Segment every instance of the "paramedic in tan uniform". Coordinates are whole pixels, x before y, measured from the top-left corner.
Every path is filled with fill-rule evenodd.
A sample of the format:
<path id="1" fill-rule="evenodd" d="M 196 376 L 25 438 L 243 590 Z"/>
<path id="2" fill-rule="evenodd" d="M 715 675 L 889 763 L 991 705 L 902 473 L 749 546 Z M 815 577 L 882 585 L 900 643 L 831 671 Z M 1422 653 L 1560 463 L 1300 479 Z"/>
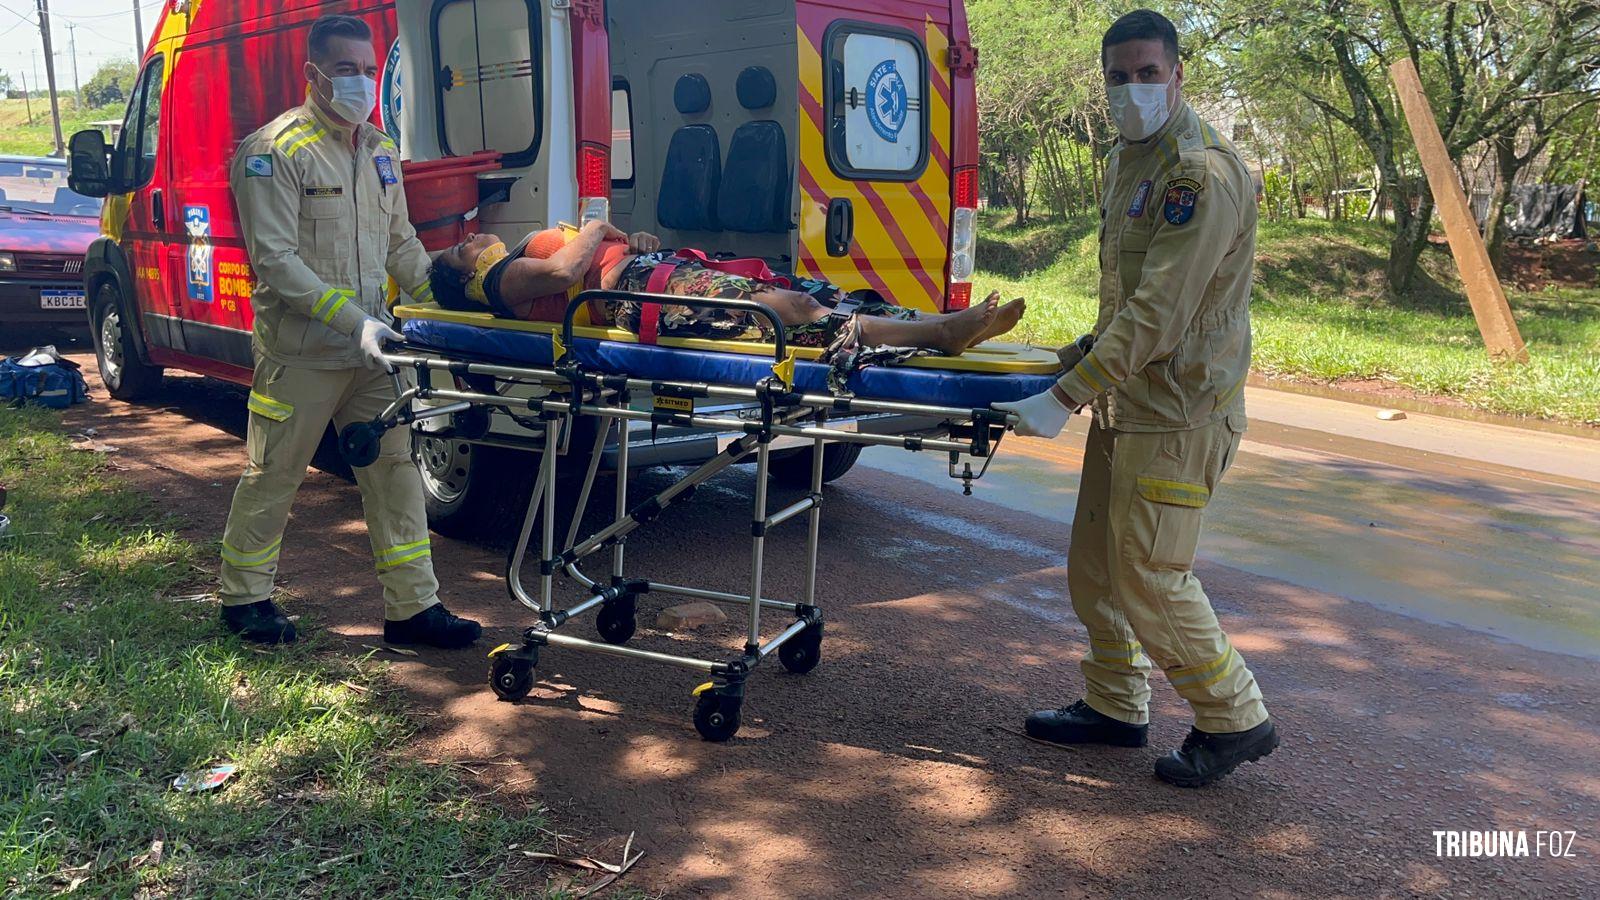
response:
<path id="1" fill-rule="evenodd" d="M 1222 629 L 1192 569 L 1205 507 L 1236 454 L 1246 422 L 1242 388 L 1250 360 L 1249 306 L 1257 214 L 1253 181 L 1235 149 L 1181 100 L 1182 72 L 1174 26 L 1157 13 L 1139 9 L 1118 19 L 1103 37 L 1102 56 L 1111 111 L 1123 138 L 1110 154 L 1103 200 L 1098 321 L 1088 353 L 1062 352 L 1071 367 L 1050 391 L 1005 407 L 1019 413 L 1021 434 L 1054 437 L 1073 412 L 1089 404 L 1093 411 L 1068 560 L 1071 600 L 1090 637 L 1089 651 L 1080 664 L 1086 684 L 1085 698 L 1065 708 L 1035 712 L 1025 722 L 1028 734 L 1048 741 L 1137 747 L 1146 745 L 1151 662 L 1193 709 L 1196 723 L 1181 747 L 1155 763 L 1157 777 L 1181 786 L 1200 787 L 1273 750 L 1279 741 L 1253 675 Z"/>
<path id="2" fill-rule="evenodd" d="M 255 642 L 293 641 L 295 627 L 270 598 L 290 506 L 325 428 L 373 418 L 395 398 L 394 385 L 379 355 L 384 339 L 396 339 L 384 301 L 386 274 L 416 299 L 428 300 L 428 257 L 409 223 L 395 143 L 368 122 L 375 104 L 377 66 L 370 28 L 359 19 L 329 15 L 312 24 L 304 73 L 310 87 L 306 103 L 285 113 L 242 141 L 229 174 L 255 276 L 253 348 L 257 363 L 248 402 L 248 463 L 234 496 L 222 543 L 222 620 L 228 629 Z M 385 600 L 385 641 L 452 647 L 468 646 L 480 636 L 479 624 L 451 615 L 438 601 L 419 473 L 411 461 L 408 430 L 387 430 L 376 462 L 356 470 L 376 569 Z"/>

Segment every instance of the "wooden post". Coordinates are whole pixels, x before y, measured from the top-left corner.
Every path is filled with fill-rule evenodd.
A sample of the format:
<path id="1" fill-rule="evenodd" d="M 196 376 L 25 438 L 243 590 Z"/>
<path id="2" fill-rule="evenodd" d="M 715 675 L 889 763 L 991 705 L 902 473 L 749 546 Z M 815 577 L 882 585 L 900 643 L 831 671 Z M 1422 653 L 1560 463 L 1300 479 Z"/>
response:
<path id="1" fill-rule="evenodd" d="M 1487 349 L 1491 356 L 1523 363 L 1528 362 L 1528 354 L 1494 269 L 1430 107 L 1417 71 L 1410 59 L 1404 58 L 1391 65 L 1390 72 L 1393 79 L 1468 297 Z"/>

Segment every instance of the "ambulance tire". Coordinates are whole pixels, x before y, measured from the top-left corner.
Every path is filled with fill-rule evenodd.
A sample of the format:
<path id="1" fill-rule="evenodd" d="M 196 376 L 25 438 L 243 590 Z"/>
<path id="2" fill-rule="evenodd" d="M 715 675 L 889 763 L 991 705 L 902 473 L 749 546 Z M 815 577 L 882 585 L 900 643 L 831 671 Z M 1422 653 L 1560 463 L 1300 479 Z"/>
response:
<path id="1" fill-rule="evenodd" d="M 161 386 L 164 370 L 141 361 L 131 330 L 137 325 L 127 317 L 127 310 L 115 282 L 107 281 L 101 284 L 96 292 L 92 309 L 92 320 L 98 371 L 109 394 L 115 399 L 126 402 L 136 402 L 153 396 Z"/>
<path id="2" fill-rule="evenodd" d="M 430 529 L 444 536 L 469 539 L 512 534 L 519 523 L 532 488 L 537 457 L 529 453 L 455 440 L 434 438 L 413 431 L 414 457 L 422 476 L 424 500 Z"/>
<path id="3" fill-rule="evenodd" d="M 779 455 L 775 454 L 770 462 L 772 476 L 781 486 L 802 489 L 810 488 L 814 451 L 810 448 L 804 448 Z M 859 458 L 863 449 L 862 445 L 856 444 L 830 443 L 824 446 L 822 479 L 824 483 L 831 483 L 849 472 Z"/>

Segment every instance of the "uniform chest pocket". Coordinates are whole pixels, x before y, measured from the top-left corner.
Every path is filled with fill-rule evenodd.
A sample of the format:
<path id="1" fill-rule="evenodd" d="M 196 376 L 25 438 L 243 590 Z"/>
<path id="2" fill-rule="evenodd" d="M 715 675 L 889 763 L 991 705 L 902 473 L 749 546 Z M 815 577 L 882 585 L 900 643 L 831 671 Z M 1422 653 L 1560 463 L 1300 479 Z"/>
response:
<path id="1" fill-rule="evenodd" d="M 1151 230 L 1142 223 L 1134 223 L 1125 227 L 1119 237 L 1116 263 L 1124 298 L 1130 296 L 1136 291 L 1141 278 L 1152 235 Z"/>
<path id="2" fill-rule="evenodd" d="M 349 230 L 346 214 L 351 211 L 348 202 L 341 196 L 307 197 L 302 200 L 300 215 L 302 253 L 308 256 L 323 259 L 335 259 L 344 255 L 344 239 Z"/>

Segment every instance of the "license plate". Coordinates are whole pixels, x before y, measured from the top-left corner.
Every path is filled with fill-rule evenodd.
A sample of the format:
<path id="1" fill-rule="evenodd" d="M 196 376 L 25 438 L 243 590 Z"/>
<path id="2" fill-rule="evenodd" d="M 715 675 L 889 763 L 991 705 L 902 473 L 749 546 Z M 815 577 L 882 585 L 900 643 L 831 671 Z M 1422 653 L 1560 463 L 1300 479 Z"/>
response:
<path id="1" fill-rule="evenodd" d="M 42 309 L 51 310 L 81 310 L 86 308 L 85 294 L 83 290 L 71 289 L 41 290 L 40 305 Z"/>

